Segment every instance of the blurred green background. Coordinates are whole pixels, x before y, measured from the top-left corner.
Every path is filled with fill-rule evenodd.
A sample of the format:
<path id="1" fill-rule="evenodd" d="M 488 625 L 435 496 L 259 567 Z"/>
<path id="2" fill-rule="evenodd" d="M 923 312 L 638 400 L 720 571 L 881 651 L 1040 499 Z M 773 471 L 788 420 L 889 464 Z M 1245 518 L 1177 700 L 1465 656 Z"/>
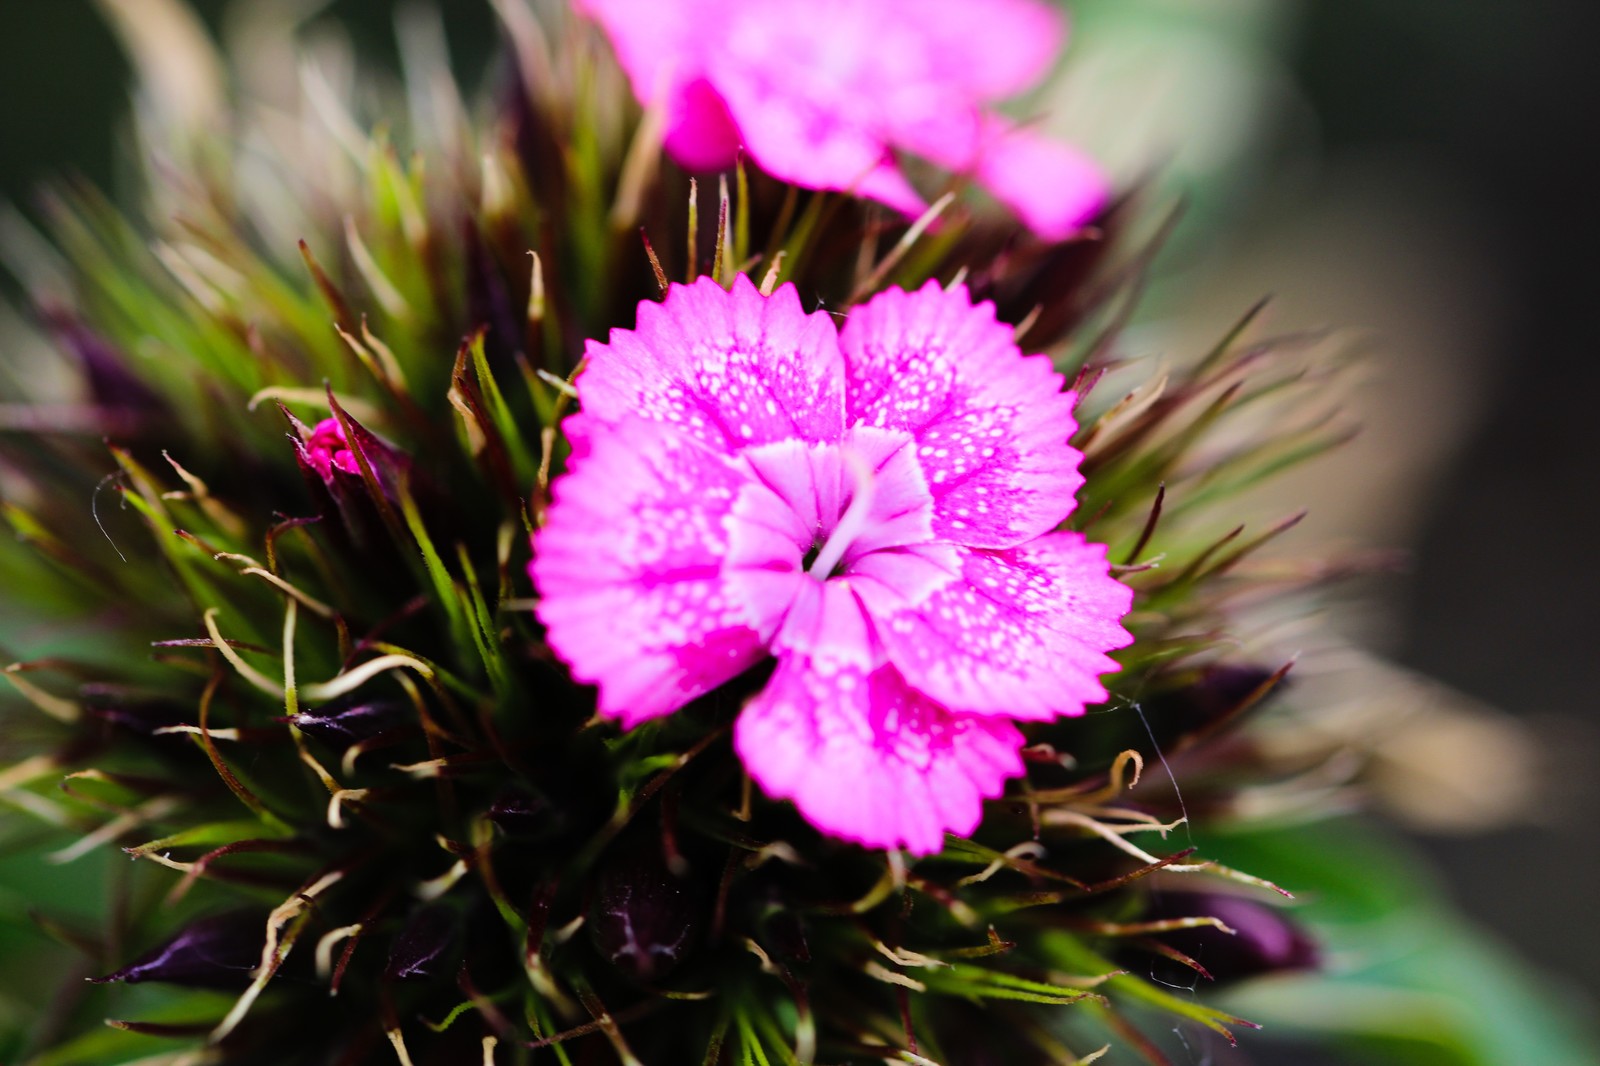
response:
<path id="1" fill-rule="evenodd" d="M 1319 522 L 1353 541 L 1408 546 L 1414 563 L 1348 623 L 1383 654 L 1519 718 L 1537 743 L 1533 812 L 1487 832 L 1414 832 L 1437 874 L 1394 874 L 1398 883 L 1434 876 L 1445 897 L 1544 971 L 1591 1025 L 1600 981 L 1600 940 L 1592 914 L 1600 861 L 1594 647 L 1600 646 L 1600 567 L 1594 559 L 1600 441 L 1589 409 L 1600 389 L 1595 300 L 1600 229 L 1591 159 L 1600 113 L 1591 55 L 1596 5 L 1530 0 L 1082 0 L 1068 72 L 1050 101 L 1061 129 L 1085 141 L 1127 179 L 1154 171 L 1193 204 L 1149 318 L 1151 344 L 1214 330 L 1265 291 L 1277 292 L 1285 322 L 1369 327 L 1380 366 L 1356 460 L 1309 487 Z M 0 199 L 27 211 L 37 182 L 66 172 L 114 186 L 127 115 L 128 66 L 92 0 L 0 0 Z M 1505 970 L 1504 958 L 1462 946 L 1449 917 L 1407 931 L 1449 945 L 1425 955 L 1449 1025 L 1448 1000 L 1496 1006 L 1504 1044 L 1470 1048 L 1454 1059 L 1421 1048 L 1383 1061 L 1582 1065 L 1582 1051 L 1542 1027 L 1550 993 Z M 365 55 L 392 62 L 396 0 L 301 1 L 323 29 L 342 25 Z M 462 77 L 475 84 L 492 58 L 493 26 L 486 2 L 441 0 Z M 1195 1049 L 1194 1063 L 1368 1063 L 1367 1051 L 1263 1050 Z M 1299 877 L 1336 876 L 1340 857 L 1356 854 L 1395 870 L 1380 842 L 1335 825 L 1319 845 L 1330 865 Z M 70 892 L 77 867 L 51 870 L 56 882 L 20 881 L 12 862 L 0 871 L 0 910 L 26 906 L 25 892 Z M 218 36 L 227 36 L 226 3 L 194 0 Z M 1240 851 L 1284 855 L 1285 840 L 1239 841 Z M 1305 1013 L 1289 986 L 1279 1007 Z M 1321 1003 L 1336 1030 L 1338 1003 Z"/>

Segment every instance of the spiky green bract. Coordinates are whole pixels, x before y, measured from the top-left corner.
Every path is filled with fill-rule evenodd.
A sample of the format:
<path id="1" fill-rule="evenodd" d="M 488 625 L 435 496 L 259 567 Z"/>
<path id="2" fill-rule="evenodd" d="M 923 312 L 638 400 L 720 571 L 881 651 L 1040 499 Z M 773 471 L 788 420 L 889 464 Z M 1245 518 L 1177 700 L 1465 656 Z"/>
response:
<path id="1" fill-rule="evenodd" d="M 1046 246 L 946 199 L 913 227 L 849 197 L 801 192 L 744 170 L 702 189 L 666 164 L 594 36 L 506 1 L 510 61 L 491 96 L 464 110 L 436 75 L 412 85 L 440 127 L 410 127 L 396 108 L 353 115 L 313 66 L 303 75 L 299 119 L 240 103 L 231 130 L 146 127 L 145 196 L 124 212 L 87 187 L 59 187 L 48 214 L 62 269 L 25 276 L 36 315 L 76 377 L 70 394 L 8 398 L 3 453 L 6 520 L 18 538 L 0 550 L 15 647 L 0 799 L 51 827 L 55 863 L 120 846 L 137 863 L 92 922 L 37 919 L 87 956 L 52 1013 L 15 1045 L 38 1066 L 121 1062 L 502 1063 L 1090 1062 L 1107 1042 L 1150 1056 L 1174 1022 L 1229 1033 L 1240 1021 L 1123 969 L 1128 946 L 1183 961 L 1161 934 L 1220 922 L 1205 914 L 1144 920 L 1145 886 L 1161 878 L 1254 880 L 1211 864 L 1169 836 L 1187 814 L 1222 811 L 1255 774 L 1248 752 L 1209 743 L 1282 678 L 1281 664 L 1227 663 L 1241 605 L 1333 577 L 1331 564 L 1258 566 L 1253 551 L 1293 522 L 1235 528 L 1239 492 L 1340 437 L 1319 415 L 1328 371 L 1297 339 L 1264 340 L 1249 318 L 1210 353 L 1157 373 L 1125 363 L 1119 335 L 1158 241 L 1129 201 L 1075 240 Z M 730 748 L 729 723 L 761 672 L 625 735 L 594 716 L 593 692 L 571 683 L 533 621 L 525 555 L 565 449 L 559 430 L 585 337 L 603 337 L 671 278 L 794 280 L 807 298 L 841 313 L 885 286 L 960 278 L 1079 381 L 1086 486 L 1072 526 L 1107 544 L 1139 597 L 1111 703 L 1084 719 L 1034 729 L 1030 775 L 990 809 L 980 834 L 919 863 L 828 840 L 750 786 Z M 299 447 L 332 417 L 358 469 L 320 471 Z M 224 988 L 132 998 L 79 977 L 110 975 Z M 1208 772 L 1178 792 L 1145 762 L 1188 746 Z"/>

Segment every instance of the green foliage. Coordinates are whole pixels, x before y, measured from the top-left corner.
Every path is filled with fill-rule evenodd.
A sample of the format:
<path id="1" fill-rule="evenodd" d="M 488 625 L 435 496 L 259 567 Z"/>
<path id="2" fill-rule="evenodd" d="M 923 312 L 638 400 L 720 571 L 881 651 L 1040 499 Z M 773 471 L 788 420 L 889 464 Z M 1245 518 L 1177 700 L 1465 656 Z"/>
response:
<path id="1" fill-rule="evenodd" d="M 1219 835 L 1209 848 L 1220 857 L 1299 884 L 1319 886 L 1303 905 L 1302 915 L 1319 929 L 1336 964 L 1322 974 L 1240 988 L 1228 1004 L 1280 1032 L 1345 1048 L 1353 1061 L 1400 1066 L 1491 1066 L 1512 1061 L 1525 1066 L 1563 1066 L 1597 1061 L 1594 1032 L 1578 1023 L 1577 1003 L 1451 912 L 1440 891 L 1402 848 L 1371 823 L 1344 820 L 1320 825 Z"/>

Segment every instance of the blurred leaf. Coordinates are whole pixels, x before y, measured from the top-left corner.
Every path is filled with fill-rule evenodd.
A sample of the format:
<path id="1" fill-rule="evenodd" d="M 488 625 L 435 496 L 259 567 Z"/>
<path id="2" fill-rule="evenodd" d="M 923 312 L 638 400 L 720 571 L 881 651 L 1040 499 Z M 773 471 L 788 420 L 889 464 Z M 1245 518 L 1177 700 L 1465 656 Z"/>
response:
<path id="1" fill-rule="evenodd" d="M 1532 972 L 1484 933 L 1455 914 L 1437 887 L 1404 848 L 1368 822 L 1348 821 L 1220 837 L 1207 843 L 1207 855 L 1245 867 L 1293 888 L 1311 887 L 1298 914 L 1322 933 L 1329 962 L 1326 974 L 1245 985 L 1226 999 L 1228 1007 L 1278 1032 L 1331 1040 L 1365 1066 L 1577 1066 L 1600 1063 L 1600 1046 L 1581 1021 L 1578 997 Z"/>

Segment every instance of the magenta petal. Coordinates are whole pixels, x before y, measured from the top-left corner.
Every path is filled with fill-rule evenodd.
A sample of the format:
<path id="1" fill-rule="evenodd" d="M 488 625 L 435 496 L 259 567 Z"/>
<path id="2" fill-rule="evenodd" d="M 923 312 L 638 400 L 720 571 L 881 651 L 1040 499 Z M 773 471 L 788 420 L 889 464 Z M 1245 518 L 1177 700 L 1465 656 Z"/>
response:
<path id="1" fill-rule="evenodd" d="M 846 581 L 856 590 L 858 597 L 871 611 L 886 603 L 894 605 L 886 611 L 878 611 L 881 618 L 905 603 L 922 603 L 935 593 L 960 578 L 963 560 L 967 550 L 947 543 L 927 543 L 874 552 L 859 559 L 852 564 Z"/>
<path id="2" fill-rule="evenodd" d="M 847 566 L 868 554 L 906 545 L 924 543 L 932 539 L 933 517 L 928 484 L 915 454 L 915 440 L 904 431 L 857 426 L 848 431 L 838 453 L 842 464 L 841 479 L 848 486 L 847 509 L 859 492 L 871 493 L 863 527 L 854 535 L 843 558 Z"/>
<path id="3" fill-rule="evenodd" d="M 576 7 L 600 23 L 611 40 L 618 59 L 641 103 L 660 105 L 664 114 L 664 147 L 675 160 L 691 170 L 709 171 L 732 166 L 737 156 L 739 137 L 720 95 L 703 75 L 708 28 L 725 22 L 729 3 L 721 0 L 580 0 Z"/>
<path id="4" fill-rule="evenodd" d="M 901 152 L 925 159 L 949 170 L 964 174 L 974 170 L 989 120 L 985 112 L 952 86 L 945 86 L 936 91 L 922 92 L 910 97 L 900 96 L 886 103 L 885 119 L 892 131 L 893 145 Z"/>
<path id="5" fill-rule="evenodd" d="M 585 452 L 573 471 L 556 482 L 546 524 L 536 536 L 531 573 L 541 596 L 537 614 L 548 630 L 547 639 L 578 680 L 599 685 L 600 712 L 623 720 L 625 727 L 674 710 L 746 669 L 764 654 L 764 642 L 730 595 L 721 565 L 728 548 L 726 520 L 749 477 L 743 469 L 668 427 L 636 418 L 586 435 Z"/>
<path id="6" fill-rule="evenodd" d="M 754 477 L 781 499 L 792 517 L 784 527 L 793 529 L 797 544 L 802 555 L 830 527 L 844 507 L 844 497 L 849 487 L 842 477 L 840 457 L 836 446 L 810 444 L 795 438 L 746 449 L 742 454 Z"/>
<path id="7" fill-rule="evenodd" d="M 821 671 L 806 658 L 784 657 L 764 690 L 745 706 L 735 726 L 735 746 L 750 775 L 773 797 L 790 799 L 807 820 L 825 833 L 872 847 L 902 847 L 915 854 L 933 854 L 943 847 L 945 833 L 969 834 L 981 820 L 983 798 L 1001 795 L 1005 780 L 1022 772 L 1022 734 L 1007 720 L 953 714 L 912 690 L 894 669 Z"/>
<path id="8" fill-rule="evenodd" d="M 751 484 L 740 491 L 726 523 L 729 544 L 724 564 L 731 591 L 756 629 L 769 639 L 776 633 L 804 584 L 816 584 L 804 570 L 804 557 L 816 541 L 822 509 L 838 506 L 836 480 L 833 486 L 835 499 L 822 500 L 812 467 L 822 446 L 791 440 L 749 448 L 741 456 L 751 474 Z M 795 498 L 810 506 L 796 508 Z"/>
<path id="9" fill-rule="evenodd" d="M 869 673 L 881 666 L 885 658 L 872 636 L 872 625 L 864 605 L 848 580 L 819 581 L 806 577 L 794 586 L 795 595 L 772 642 L 772 650 L 780 656 L 797 656 L 807 659 L 811 669 L 823 674 L 848 673 Z"/>
<path id="10" fill-rule="evenodd" d="M 709 75 L 722 96 L 753 160 L 774 177 L 809 188 L 858 192 L 912 213 L 923 202 L 896 169 L 886 131 L 877 116 L 876 86 L 858 83 L 864 69 L 836 70 L 824 62 L 806 62 L 807 48 L 751 16 L 745 19 L 745 40 L 712 57 Z M 749 39 L 759 28 L 759 41 Z"/>
<path id="11" fill-rule="evenodd" d="M 1133 642 L 1120 622 L 1132 603 L 1132 591 L 1109 575 L 1104 545 L 1090 543 L 1077 533 L 1053 533 L 1011 550 L 989 551 L 962 549 L 961 576 L 918 603 L 891 594 L 886 586 L 859 583 L 857 591 L 875 625 L 875 632 L 889 659 L 915 688 L 941 703 L 971 713 L 1039 720 L 1081 713 L 1087 705 L 1107 699 L 1099 676 L 1119 669 L 1105 653 Z"/>
<path id="12" fill-rule="evenodd" d="M 907 153 L 975 177 L 1044 238 L 1068 237 L 1105 204 L 1106 180 L 1083 155 L 1012 126 L 991 112 L 993 104 L 1035 85 L 1053 62 L 1064 36 L 1063 20 L 1053 5 L 1039 0 L 692 0 L 579 0 L 578 6 L 604 26 L 639 99 L 664 109 L 666 150 L 690 170 L 720 169 L 732 165 L 741 142 L 755 163 L 779 178 L 809 188 L 848 191 L 916 217 L 927 205 L 898 168 L 896 153 Z"/>
<path id="13" fill-rule="evenodd" d="M 1054 5 L 1032 0 L 911 0 L 908 17 L 925 36 L 931 63 L 951 81 L 960 84 L 978 98 L 991 101 L 1013 96 L 1033 86 L 1049 69 L 1064 42 L 1065 28 L 1061 12 Z"/>
<path id="14" fill-rule="evenodd" d="M 590 340 L 577 387 L 585 412 L 606 422 L 637 416 L 668 424 L 720 451 L 794 438 L 810 441 L 835 440 L 843 430 L 842 363 L 835 327 L 826 312 L 804 313 L 793 285 L 782 286 L 770 297 L 763 297 L 746 276 L 740 274 L 730 292 L 708 277 L 689 285 L 674 285 L 663 303 L 641 303 L 635 330 L 613 330 L 608 344 Z"/>
<path id="15" fill-rule="evenodd" d="M 769 642 L 805 586 L 817 584 L 803 569 L 803 557 L 813 538 L 812 528 L 765 485 L 754 483 L 742 487 L 725 522 L 729 542 L 723 566 L 729 592 L 747 623 Z"/>
<path id="16" fill-rule="evenodd" d="M 912 219 L 921 216 L 928 206 L 927 202 L 910 184 L 896 163 L 886 158 L 864 177 L 852 184 L 822 186 L 847 190 L 859 196 L 879 202 L 898 211 Z"/>
<path id="17" fill-rule="evenodd" d="M 846 411 L 851 422 L 909 431 L 917 440 L 917 457 L 932 490 L 935 538 L 981 547 L 1010 547 L 1054 528 L 1072 511 L 1081 454 L 1066 443 L 1076 427 L 1073 415 L 1074 395 L 1062 391 L 1063 379 L 1044 356 L 1025 357 L 1015 344 L 1012 328 L 996 320 L 991 303 L 973 305 L 964 288 L 948 292 L 932 281 L 915 293 L 887 289 L 853 312 L 840 335 L 846 367 Z"/>
<path id="18" fill-rule="evenodd" d="M 1110 188 L 1108 177 L 1087 155 L 1069 145 L 1021 128 L 1010 128 L 989 136 L 980 151 L 976 178 L 994 196 L 1013 210 L 1035 233 L 1048 240 L 1060 240 L 1070 237 L 1096 216 L 1106 204 Z"/>
<path id="19" fill-rule="evenodd" d="M 713 86 L 701 77 L 681 84 L 665 102 L 664 146 L 669 155 L 686 169 L 703 173 L 731 168 L 737 160 L 741 142 L 739 133 L 723 99 Z"/>
<path id="20" fill-rule="evenodd" d="M 628 76 L 638 100 L 647 103 L 664 95 L 669 98 L 701 75 L 708 43 L 706 27 L 723 23 L 730 8 L 730 0 L 575 0 L 575 10 L 599 23 L 610 40 L 620 65 Z"/>

